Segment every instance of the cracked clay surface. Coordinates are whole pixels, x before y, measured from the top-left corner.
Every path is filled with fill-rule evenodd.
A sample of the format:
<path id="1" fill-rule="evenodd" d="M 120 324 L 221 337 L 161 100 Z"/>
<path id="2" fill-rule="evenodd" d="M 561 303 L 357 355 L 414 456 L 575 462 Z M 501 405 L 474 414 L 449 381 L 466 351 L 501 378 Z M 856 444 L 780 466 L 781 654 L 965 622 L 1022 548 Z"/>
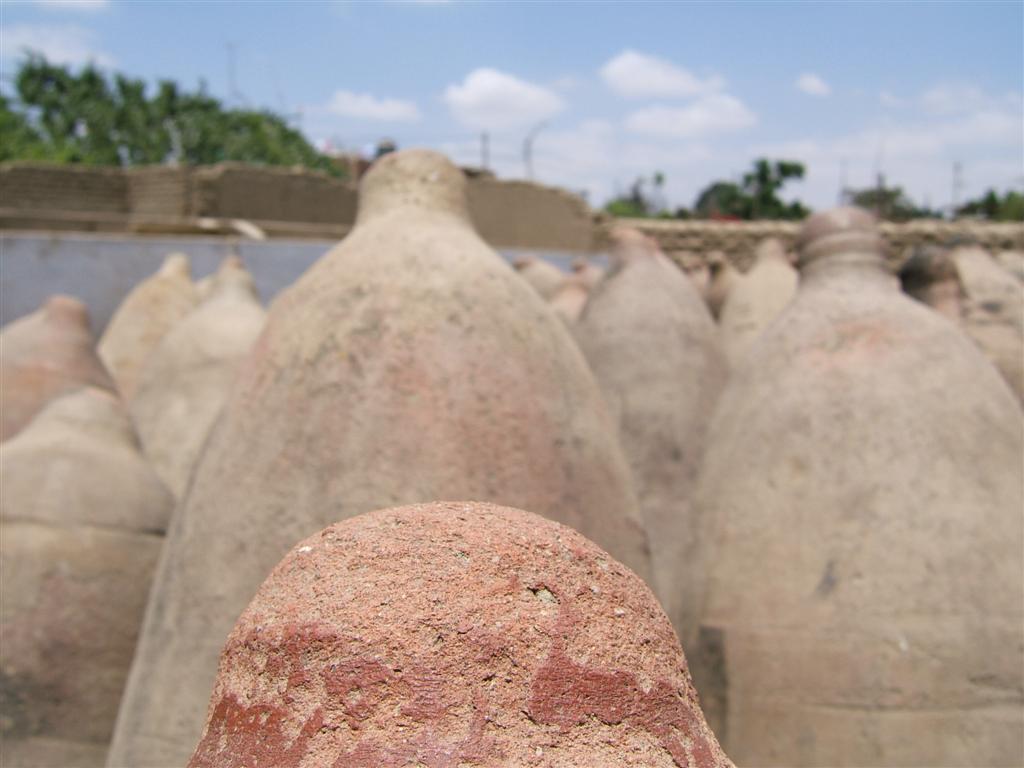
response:
<path id="1" fill-rule="evenodd" d="M 520 510 L 479 503 L 433 503 L 372 512 L 334 525 L 298 544 L 278 565 L 239 620 L 225 647 L 205 730 L 189 767 L 428 766 L 681 766 L 707 768 L 731 766 L 703 719 L 679 643 L 651 592 L 638 577 L 574 530 Z"/>

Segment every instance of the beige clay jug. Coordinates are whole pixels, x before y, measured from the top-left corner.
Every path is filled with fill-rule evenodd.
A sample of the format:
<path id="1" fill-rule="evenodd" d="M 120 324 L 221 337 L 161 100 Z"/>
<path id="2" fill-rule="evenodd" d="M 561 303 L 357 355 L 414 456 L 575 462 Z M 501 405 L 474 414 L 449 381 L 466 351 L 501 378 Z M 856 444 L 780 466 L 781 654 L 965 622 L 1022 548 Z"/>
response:
<path id="1" fill-rule="evenodd" d="M 238 367 L 258 337 L 264 325 L 266 314 L 259 302 L 251 276 L 237 257 L 227 258 L 213 277 L 207 299 L 165 336 L 143 370 L 130 410 L 146 454 L 157 473 L 178 499 L 183 497 L 193 468 L 213 424 L 222 409 Z"/>
<path id="2" fill-rule="evenodd" d="M 49 298 L 40 309 L 9 324 L 0 331 L 0 443 L 21 431 L 52 399 L 86 386 L 93 386 L 113 391 L 115 385 L 95 352 L 95 340 L 90 330 L 88 311 L 83 303 L 68 296 L 57 295 Z"/>
<path id="3" fill-rule="evenodd" d="M 4 710 L 0 728 L 0 763 L 7 768 L 93 768 L 103 766 L 173 500 L 144 459 L 124 407 L 112 393 L 88 387 L 53 401 L 23 432 L 0 447 L 0 674 L 3 678 Z"/>
<path id="4" fill-rule="evenodd" d="M 708 309 L 688 277 L 661 253 L 655 241 L 632 229 L 620 228 L 612 232 L 611 270 L 593 292 L 574 334 L 596 377 L 618 427 L 623 448 L 630 463 L 651 548 L 655 589 L 686 648 L 695 635 L 699 596 L 691 590 L 699 582 L 683 554 L 696 545 L 692 538 L 697 534 L 688 508 L 713 406 L 725 382 L 726 365 Z"/>
<path id="5" fill-rule="evenodd" d="M 1022 417 L 1014 396 L 971 341 L 952 323 L 903 295 L 883 261 L 881 240 L 869 213 L 845 207 L 809 218 L 800 237 L 801 282 L 796 297 L 734 372 L 716 409 L 694 505 L 708 533 L 698 557 L 710 579 L 698 652 L 690 659 L 708 720 L 737 764 L 765 766 L 1007 766 L 1024 762 L 1024 525 Z"/>
<path id="6" fill-rule="evenodd" d="M 154 274 L 134 287 L 123 300 L 111 318 L 99 342 L 98 352 L 115 381 L 123 398 L 130 403 L 134 395 L 142 369 L 166 333 L 191 312 L 197 301 L 195 286 L 192 282 L 189 259 L 182 253 L 174 253 L 167 256 L 161 268 Z"/>
<path id="7" fill-rule="evenodd" d="M 481 499 L 528 508 L 578 528 L 642 575 L 649 576 L 648 550 L 626 463 L 592 375 L 568 333 L 532 289 L 475 233 L 466 211 L 464 174 L 437 153 L 414 150 L 385 155 L 362 179 L 357 223 L 352 232 L 273 302 L 264 331 L 239 370 L 234 387 L 204 449 L 167 544 L 111 752 L 110 765 L 184 764 L 200 735 L 220 649 L 232 623 L 271 568 L 296 541 L 332 522 L 387 505 L 441 499 Z"/>

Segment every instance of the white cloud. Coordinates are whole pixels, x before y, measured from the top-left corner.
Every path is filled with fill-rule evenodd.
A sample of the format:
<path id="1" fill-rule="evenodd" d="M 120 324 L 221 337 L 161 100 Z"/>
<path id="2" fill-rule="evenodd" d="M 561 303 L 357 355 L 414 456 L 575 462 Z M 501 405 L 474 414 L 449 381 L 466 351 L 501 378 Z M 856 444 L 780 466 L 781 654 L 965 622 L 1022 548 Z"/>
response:
<path id="1" fill-rule="evenodd" d="M 689 71 L 666 60 L 627 49 L 608 61 L 600 70 L 601 77 L 610 88 L 621 95 L 633 98 L 656 97 L 686 97 L 720 90 L 725 82 L 717 76 L 702 80 Z"/>
<path id="2" fill-rule="evenodd" d="M 879 95 L 879 100 L 882 105 L 886 107 L 890 107 L 894 108 L 903 106 L 906 102 L 904 100 L 887 90 L 882 90 Z"/>
<path id="3" fill-rule="evenodd" d="M 89 12 L 104 10 L 110 7 L 110 0 L 33 0 L 33 4 L 49 10 L 67 10 Z"/>
<path id="4" fill-rule="evenodd" d="M 501 131 L 525 128 L 553 116 L 564 108 L 564 102 L 554 91 L 490 68 L 478 68 L 467 75 L 462 84 L 451 84 L 444 90 L 443 99 L 457 120 L 470 128 Z"/>
<path id="5" fill-rule="evenodd" d="M 77 26 L 69 25 L 58 26 L 50 25 L 17 24 L 8 26 L 0 26 L 0 49 L 5 60 L 20 58 L 26 49 L 41 53 L 52 63 L 78 65 L 92 62 L 100 66 L 111 67 L 115 64 L 114 58 L 96 46 L 94 33 L 90 30 Z"/>
<path id="6" fill-rule="evenodd" d="M 635 111 L 626 118 L 626 128 L 631 132 L 649 135 L 686 139 L 736 131 L 753 126 L 757 121 L 757 116 L 738 99 L 728 94 L 712 94 L 701 98 L 683 107 L 673 107 L 657 105 Z"/>
<path id="7" fill-rule="evenodd" d="M 974 111 L 987 105 L 992 102 L 979 87 L 968 83 L 945 83 L 939 84 L 925 91 L 921 97 L 921 104 L 929 112 L 936 115 L 944 115 L 959 114 Z"/>
<path id="8" fill-rule="evenodd" d="M 808 95 L 819 97 L 825 97 L 831 95 L 831 88 L 821 77 L 813 73 L 802 73 L 796 80 L 795 85 L 799 90 Z"/>
<path id="9" fill-rule="evenodd" d="M 787 192 L 816 205 L 834 204 L 840 181 L 840 168 L 846 168 L 846 183 L 854 189 L 875 184 L 875 173 L 884 172 L 887 184 L 902 186 L 915 201 L 939 205 L 948 204 L 953 162 L 962 162 L 968 182 L 965 196 L 975 196 L 988 187 L 1003 189 L 1014 183 L 1024 162 L 1024 139 L 1021 129 L 1023 115 L 1020 106 L 995 103 L 979 89 L 971 96 L 975 102 L 990 105 L 967 114 L 918 115 L 912 120 L 891 121 L 828 138 L 810 138 L 750 147 L 748 155 L 799 160 L 808 165 L 807 181 L 787 187 Z M 931 94 L 932 104 L 946 108 L 935 96 L 939 91 L 931 88 L 920 100 Z"/>
<path id="10" fill-rule="evenodd" d="M 420 113 L 417 106 L 414 102 L 396 99 L 378 98 L 368 93 L 357 93 L 345 90 L 336 90 L 327 105 L 327 110 L 334 114 L 346 117 L 383 122 L 414 122 L 420 120 Z"/>

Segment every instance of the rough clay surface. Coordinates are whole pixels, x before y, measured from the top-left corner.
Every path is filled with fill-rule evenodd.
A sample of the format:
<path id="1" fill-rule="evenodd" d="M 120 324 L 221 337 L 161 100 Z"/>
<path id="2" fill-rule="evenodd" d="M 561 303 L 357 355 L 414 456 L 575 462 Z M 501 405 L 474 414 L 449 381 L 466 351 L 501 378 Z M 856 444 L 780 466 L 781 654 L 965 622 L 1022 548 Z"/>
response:
<path id="1" fill-rule="evenodd" d="M 387 155 L 362 179 L 359 220 L 353 232 L 274 302 L 263 333 L 239 371 L 234 388 L 209 439 L 168 537 L 112 748 L 110 765 L 157 766 L 185 763 L 198 738 L 223 639 L 263 578 L 294 542 L 331 522 L 387 506 L 448 498 L 481 499 L 530 509 L 580 529 L 644 577 L 649 575 L 649 555 L 627 465 L 596 383 L 570 336 L 533 290 L 477 236 L 465 216 L 464 175 L 436 152 L 406 151 Z"/>
<path id="2" fill-rule="evenodd" d="M 694 504 L 709 532 L 702 554 L 710 580 L 699 649 L 689 658 L 709 722 L 737 763 L 764 766 L 1020 766 L 1024 747 L 1024 526 L 1022 417 L 1012 393 L 967 337 L 946 319 L 904 296 L 882 263 L 869 215 L 842 209 L 812 217 L 806 226 L 819 234 L 804 243 L 801 283 L 796 298 L 734 373 L 716 409 Z"/>
<path id="3" fill-rule="evenodd" d="M 529 255 L 517 259 L 514 265 L 519 275 L 531 285 L 544 300 L 549 300 L 553 298 L 565 280 L 567 276 L 561 269 L 536 256 Z"/>
<path id="4" fill-rule="evenodd" d="M 527 512 L 480 503 L 435 503 L 373 512 L 332 526 L 298 544 L 273 571 L 237 623 L 225 646 L 203 736 L 189 764 L 191 768 L 357 768 L 492 766 L 672 766 L 706 768 L 731 766 L 704 722 L 678 641 L 662 610 L 643 581 L 575 531 Z"/>
<path id="5" fill-rule="evenodd" d="M 709 311 L 690 280 L 660 252 L 655 242 L 633 229 L 619 229 L 612 233 L 612 269 L 592 294 L 574 333 L 596 377 L 618 428 L 623 448 L 630 463 L 651 548 L 655 588 L 685 647 L 695 638 L 699 595 L 690 590 L 698 581 L 685 554 L 697 544 L 688 506 L 713 406 L 726 380 L 726 366 Z"/>
<path id="6" fill-rule="evenodd" d="M 737 366 L 763 331 L 782 311 L 795 296 L 798 280 L 798 273 L 792 266 L 780 241 L 769 238 L 757 248 L 754 265 L 736 282 L 726 299 L 719 318 L 722 343 L 730 365 Z"/>
<path id="7" fill-rule="evenodd" d="M 565 279 L 558 290 L 549 302 L 550 307 L 561 320 L 570 328 L 579 320 L 588 299 L 589 292 L 584 279 L 578 275 L 572 274 Z"/>
<path id="8" fill-rule="evenodd" d="M 164 336 L 194 308 L 198 299 L 195 287 L 192 282 L 188 257 L 182 254 L 170 254 L 156 273 L 136 286 L 125 298 L 112 317 L 100 340 L 98 347 L 99 355 L 114 379 L 123 398 L 130 403 L 135 393 L 139 377 L 146 363 Z"/>
<path id="9" fill-rule="evenodd" d="M 70 297 L 57 295 L 50 298 L 40 309 L 5 326 L 0 333 L 0 390 L 3 396 L 0 411 L 0 442 L 8 440 L 22 430 L 47 403 L 59 396 L 86 386 L 94 386 L 114 391 L 114 384 L 94 350 L 95 343 L 89 327 L 88 313 L 84 304 Z"/>
<path id="10" fill-rule="evenodd" d="M 605 270 L 593 263 L 588 259 L 584 257 L 578 257 L 572 261 L 572 273 L 579 278 L 589 293 L 599 283 L 605 274 Z"/>
<path id="11" fill-rule="evenodd" d="M 259 302 L 251 276 L 237 257 L 228 257 L 212 279 L 207 299 L 165 336 L 143 370 L 130 410 L 146 454 L 157 473 L 178 499 L 183 497 L 194 466 L 210 431 L 225 402 L 238 367 L 257 339 L 265 322 L 266 314 Z"/>
<path id="12" fill-rule="evenodd" d="M 7 768 L 57 768 L 102 766 L 131 661 L 162 539 L 174 501 L 142 457 L 126 412 L 111 393 L 89 388 L 53 401 L 21 434 L 0 447 L 0 651 L 0 763 Z"/>
<path id="13" fill-rule="evenodd" d="M 1021 401 L 1024 402 L 1024 289 L 1017 278 L 979 247 L 955 248 L 951 254 L 963 290 L 962 321 L 964 329 L 993 363 Z"/>
<path id="14" fill-rule="evenodd" d="M 708 276 L 704 296 L 711 313 L 715 319 L 720 318 L 722 310 L 729 296 L 742 278 L 742 274 L 736 269 L 721 251 L 713 251 L 708 256 Z"/>

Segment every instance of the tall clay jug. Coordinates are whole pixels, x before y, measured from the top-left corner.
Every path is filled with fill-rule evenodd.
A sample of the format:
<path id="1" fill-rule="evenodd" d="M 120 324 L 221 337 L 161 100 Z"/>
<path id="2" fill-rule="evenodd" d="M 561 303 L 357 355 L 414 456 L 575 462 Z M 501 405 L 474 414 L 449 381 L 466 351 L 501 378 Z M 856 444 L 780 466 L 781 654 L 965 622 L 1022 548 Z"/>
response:
<path id="1" fill-rule="evenodd" d="M 696 510 L 710 531 L 700 556 L 710 577 L 699 651 L 690 659 L 709 721 L 737 763 L 764 766 L 1018 766 L 1024 759 L 1024 525 L 1022 416 L 1012 393 L 970 340 L 949 321 L 905 296 L 883 262 L 881 241 L 872 217 L 860 209 L 842 208 L 813 216 L 804 225 L 800 242 L 801 283 L 794 300 L 734 372 L 715 412 L 696 496 Z"/>
<path id="2" fill-rule="evenodd" d="M 0 447 L 0 647 L 4 709 L 0 727 L 0 763 L 7 768 L 87 768 L 103 766 L 173 500 L 144 459 L 125 409 L 112 393 L 88 387 L 53 401 L 23 432 Z"/>
<path id="3" fill-rule="evenodd" d="M 143 370 L 130 410 L 146 454 L 157 472 L 178 499 L 183 496 L 193 468 L 213 424 L 222 409 L 238 367 L 257 339 L 264 325 L 266 314 L 259 302 L 252 278 L 238 257 L 227 258 L 212 279 L 208 298 L 166 335 Z"/>
<path id="4" fill-rule="evenodd" d="M 655 589 L 686 648 L 696 633 L 697 595 L 690 590 L 698 581 L 683 553 L 693 547 L 696 532 L 688 507 L 713 405 L 725 382 L 726 364 L 718 345 L 717 330 L 707 308 L 690 279 L 662 254 L 653 240 L 632 229 L 620 228 L 612 232 L 612 267 L 603 281 L 596 287 L 575 330 L 576 338 L 596 377 L 619 429 L 623 448 L 630 463 L 651 548 Z"/>
<path id="5" fill-rule="evenodd" d="M 754 263 L 748 272 L 741 277 L 725 301 L 719 320 L 723 347 L 731 365 L 735 366 L 740 363 L 750 347 L 767 326 L 776 318 L 792 299 L 796 291 L 798 279 L 797 272 L 790 263 L 782 244 L 775 238 L 764 240 L 757 248 Z"/>
<path id="6" fill-rule="evenodd" d="M 129 292 L 111 318 L 100 340 L 98 347 L 99 354 L 116 382 L 120 392 L 128 403 L 132 399 L 142 370 L 164 336 L 193 309 L 197 301 L 195 286 L 192 282 L 189 258 L 180 252 L 168 255 L 160 269 Z"/>
<path id="7" fill-rule="evenodd" d="M 531 509 L 577 528 L 646 577 L 649 557 L 628 470 L 596 384 L 568 333 L 538 296 L 474 231 L 466 211 L 464 175 L 438 153 L 413 150 L 385 155 L 362 180 L 358 218 L 352 233 L 274 301 L 263 333 L 239 371 L 234 388 L 204 450 L 168 540 L 112 748 L 110 765 L 184 765 L 199 736 L 221 646 L 231 626 L 269 570 L 295 542 L 332 522 L 388 505 L 439 499 L 482 499 Z"/>
<path id="8" fill-rule="evenodd" d="M 49 298 L 40 309 L 5 326 L 0 333 L 0 442 L 10 439 L 22 429 L 53 399 L 83 387 L 92 386 L 114 391 L 114 384 L 95 351 L 95 342 L 89 327 L 88 310 L 82 302 L 67 296 L 57 295 Z"/>

